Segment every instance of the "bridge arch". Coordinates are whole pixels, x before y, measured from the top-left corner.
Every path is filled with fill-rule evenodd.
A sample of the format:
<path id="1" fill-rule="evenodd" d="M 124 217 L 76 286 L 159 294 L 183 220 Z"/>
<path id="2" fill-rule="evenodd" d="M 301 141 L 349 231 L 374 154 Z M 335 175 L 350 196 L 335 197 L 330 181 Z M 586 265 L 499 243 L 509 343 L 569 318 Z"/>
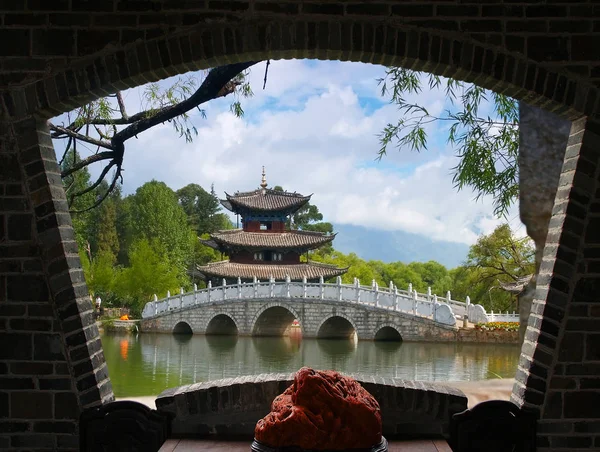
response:
<path id="1" fill-rule="evenodd" d="M 400 330 L 397 326 L 392 323 L 384 323 L 377 326 L 374 336 L 373 336 L 375 341 L 400 342 L 403 340 Z"/>
<path id="2" fill-rule="evenodd" d="M 210 317 L 207 322 L 204 330 L 206 335 L 222 335 L 233 336 L 239 334 L 239 327 L 235 317 L 230 314 L 231 313 L 219 312 Z"/>
<path id="3" fill-rule="evenodd" d="M 337 313 L 322 320 L 316 330 L 316 337 L 326 339 L 346 339 L 351 337 L 355 332 L 358 339 L 359 336 L 358 329 L 354 321 L 349 317 L 344 314 Z"/>
<path id="4" fill-rule="evenodd" d="M 188 322 L 184 321 L 178 321 L 174 326 L 172 332 L 174 334 L 188 335 L 192 335 L 194 333 L 192 328 L 190 324 Z"/>
<path id="5" fill-rule="evenodd" d="M 251 333 L 254 336 L 283 336 L 286 330 L 292 323 L 295 318 L 300 321 L 300 317 L 297 311 L 292 307 L 283 303 L 268 303 L 260 308 L 252 320 Z M 303 322 L 300 322 L 300 329 L 304 335 L 304 327 Z"/>

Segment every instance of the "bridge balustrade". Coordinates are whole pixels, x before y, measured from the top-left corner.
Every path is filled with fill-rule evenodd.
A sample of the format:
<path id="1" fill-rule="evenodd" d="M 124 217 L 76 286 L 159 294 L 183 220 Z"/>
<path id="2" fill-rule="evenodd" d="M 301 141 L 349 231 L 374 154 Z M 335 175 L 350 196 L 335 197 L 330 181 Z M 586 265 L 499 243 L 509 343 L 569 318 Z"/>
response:
<path id="1" fill-rule="evenodd" d="M 467 302 L 452 300 L 450 292 L 443 298 L 432 295 L 430 290 L 425 294 L 418 293 L 409 286 L 409 290 L 402 290 L 390 284 L 390 287 L 380 287 L 375 283 L 370 286 L 360 285 L 357 279 L 354 284 L 341 284 L 341 278 L 336 283 L 279 282 L 271 281 L 225 285 L 183 293 L 173 296 L 168 295 L 166 299 L 147 303 L 142 314 L 142 318 L 149 318 L 173 310 L 192 307 L 199 304 L 246 299 L 293 298 L 332 300 L 355 303 L 406 313 L 439 321 L 444 318 L 443 323 L 456 324 L 456 317 L 462 318 L 468 313 L 469 320 L 475 323 L 485 323 L 491 321 L 518 321 L 518 314 L 500 314 L 496 313 L 488 314 L 481 305 L 471 304 L 467 296 Z M 452 319 L 447 318 L 451 315 Z"/>
<path id="2" fill-rule="evenodd" d="M 411 299 L 408 291 L 400 291 L 395 288 L 379 288 L 375 286 L 346 285 L 340 284 L 275 282 L 270 282 L 226 285 L 218 287 L 212 287 L 202 290 L 198 290 L 173 296 L 169 296 L 164 300 L 156 300 L 147 304 L 143 311 L 142 318 L 149 318 L 170 311 L 210 302 L 233 301 L 241 299 L 264 298 L 298 298 L 332 300 L 357 303 L 411 314 L 436 320 L 436 310 L 434 304 L 428 299 L 417 299 L 416 292 Z"/>

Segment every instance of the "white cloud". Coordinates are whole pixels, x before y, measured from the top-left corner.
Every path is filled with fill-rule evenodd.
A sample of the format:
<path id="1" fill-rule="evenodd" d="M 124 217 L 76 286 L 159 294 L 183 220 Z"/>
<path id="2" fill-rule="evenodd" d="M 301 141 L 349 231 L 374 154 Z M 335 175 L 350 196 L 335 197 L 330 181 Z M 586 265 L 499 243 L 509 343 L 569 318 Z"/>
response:
<path id="1" fill-rule="evenodd" d="M 258 187 L 262 165 L 266 165 L 268 182 L 301 193 L 314 193 L 313 201 L 323 213 L 326 221 L 339 224 L 351 224 L 387 230 L 404 230 L 437 239 L 472 244 L 480 233 L 489 233 L 502 221 L 492 217 L 492 199 L 486 198 L 476 203 L 470 190 L 457 192 L 453 185 L 450 170 L 457 163 L 451 152 L 444 144 L 444 132 L 439 125 L 429 125 L 430 149 L 421 153 L 391 150 L 381 162 L 375 161 L 379 147 L 377 135 L 387 123 L 398 120 L 396 108 L 379 100 L 376 78 L 383 75 L 383 68 L 370 65 L 330 62 L 308 62 L 294 60 L 272 62 L 266 91 L 262 90 L 263 65 L 257 67 L 250 76 L 257 96 L 243 102 L 247 115 L 241 120 L 228 111 L 229 98 L 207 106 L 208 119 L 194 121 L 199 134 L 191 145 L 178 138 L 169 125 L 161 125 L 140 135 L 138 140 L 130 140 L 125 160 L 125 192 L 129 193 L 149 179 L 163 180 L 175 190 L 192 182 L 208 188 L 213 182 L 218 193 L 250 190 Z M 444 109 L 443 93 L 425 91 L 413 97 L 435 114 Z M 140 94 L 132 92 L 127 96 L 128 102 Z M 512 226 L 521 226 L 518 217 Z M 516 208 L 510 215 L 516 218 Z"/>

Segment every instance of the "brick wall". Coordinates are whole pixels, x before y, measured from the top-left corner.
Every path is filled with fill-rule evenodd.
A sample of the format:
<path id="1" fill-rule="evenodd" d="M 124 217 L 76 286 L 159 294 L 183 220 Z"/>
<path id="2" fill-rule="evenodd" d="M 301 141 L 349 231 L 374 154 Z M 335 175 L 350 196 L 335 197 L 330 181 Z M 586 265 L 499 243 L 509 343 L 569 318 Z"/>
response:
<path id="1" fill-rule="evenodd" d="M 92 310 L 78 260 L 76 246 L 50 138 L 42 123 L 31 119 L 13 123 L 0 121 L 0 345 L 0 450 L 36 449 L 77 450 L 77 418 L 81 408 L 94 405 L 112 398 L 112 390 L 108 378 L 97 330 L 92 319 Z"/>
<path id="2" fill-rule="evenodd" d="M 578 120 L 572 127 L 539 276 L 538 284 L 523 348 L 512 400 L 540 410 L 539 450 L 586 450 L 600 445 L 600 312 L 598 303 L 600 299 L 600 167 L 600 123 L 592 120 Z"/>

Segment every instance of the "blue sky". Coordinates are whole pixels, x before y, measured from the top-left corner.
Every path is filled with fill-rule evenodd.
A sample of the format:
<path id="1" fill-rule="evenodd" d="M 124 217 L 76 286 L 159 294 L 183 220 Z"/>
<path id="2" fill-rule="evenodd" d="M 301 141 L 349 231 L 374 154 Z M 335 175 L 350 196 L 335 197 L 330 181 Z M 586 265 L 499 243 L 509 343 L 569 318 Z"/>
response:
<path id="1" fill-rule="evenodd" d="M 486 197 L 475 203 L 475 194 L 469 190 L 458 192 L 453 188 L 451 168 L 457 163 L 454 150 L 447 145 L 447 124 L 435 124 L 428 127 L 429 137 L 428 150 L 419 153 L 409 150 L 392 148 L 380 162 L 376 160 L 379 144 L 377 136 L 386 124 L 398 120 L 397 109 L 381 96 L 377 80 L 384 75 L 384 67 L 367 64 L 323 61 L 290 60 L 271 61 L 266 88 L 262 90 L 265 62 L 253 67 L 250 78 L 255 96 L 242 100 L 245 116 L 238 119 L 229 112 L 230 96 L 205 105 L 207 118 L 203 120 L 197 112 L 191 116 L 199 134 L 192 143 L 185 143 L 168 124 L 156 127 L 127 142 L 123 192 L 132 194 L 138 186 L 152 179 L 162 180 L 175 190 L 193 182 L 208 189 L 213 182 L 217 193 L 251 190 L 259 185 L 262 164 L 266 167 L 268 183 L 302 193 L 314 193 L 313 200 L 327 220 L 335 224 L 351 224 L 376 229 L 405 231 L 420 234 L 434 239 L 472 244 L 480 233 L 490 233 L 502 220 L 493 217 L 493 201 Z M 443 92 L 425 90 L 412 98 L 433 112 L 441 112 L 448 107 Z M 143 87 L 124 92 L 129 114 L 138 111 Z M 513 227 L 523 232 L 516 205 L 508 215 Z M 97 175 L 101 169 L 99 165 L 91 171 Z"/>

